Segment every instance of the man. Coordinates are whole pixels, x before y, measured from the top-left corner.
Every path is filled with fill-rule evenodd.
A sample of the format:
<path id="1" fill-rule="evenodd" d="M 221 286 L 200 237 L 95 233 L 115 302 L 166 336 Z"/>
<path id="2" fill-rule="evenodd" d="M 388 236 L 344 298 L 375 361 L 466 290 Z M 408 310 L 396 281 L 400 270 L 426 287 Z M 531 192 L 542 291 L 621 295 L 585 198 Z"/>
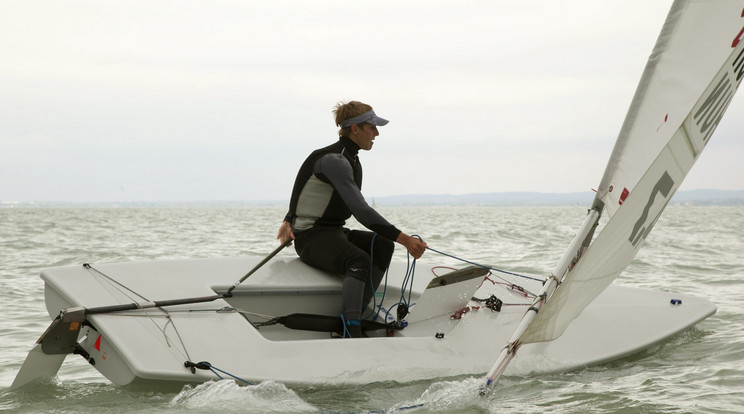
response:
<path id="1" fill-rule="evenodd" d="M 420 258 L 427 247 L 426 243 L 397 229 L 366 203 L 361 193 L 362 169 L 357 154 L 360 149 L 368 151 L 372 148 L 375 137 L 379 135 L 377 128 L 390 122 L 377 116 L 371 106 L 357 101 L 337 104 L 334 111 L 336 125 L 340 127 L 338 142 L 315 151 L 302 164 L 294 184 L 288 212 L 276 236 L 282 243 L 290 238 L 294 239 L 296 251 L 303 262 L 309 265 L 344 277 L 342 291 L 343 317 L 347 333 L 352 337 L 361 337 L 360 322 L 363 310 L 371 300 L 390 263 L 394 248 L 393 240 L 403 245 L 414 258 Z M 352 213 L 357 220 L 371 231 L 351 230 L 343 226 Z"/>

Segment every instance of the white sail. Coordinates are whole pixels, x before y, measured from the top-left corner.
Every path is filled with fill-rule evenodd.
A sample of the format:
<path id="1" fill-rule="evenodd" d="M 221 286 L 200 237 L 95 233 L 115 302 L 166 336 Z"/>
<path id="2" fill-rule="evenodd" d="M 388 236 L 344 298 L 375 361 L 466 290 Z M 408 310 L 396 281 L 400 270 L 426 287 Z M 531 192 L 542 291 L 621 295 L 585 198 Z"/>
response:
<path id="1" fill-rule="evenodd" d="M 624 270 L 634 257 L 661 213 L 708 142 L 744 76 L 744 0 L 679 0 L 674 3 L 647 64 L 595 198 L 593 208 L 607 215 L 608 222 L 592 243 L 585 247 L 580 259 L 566 275 L 553 275 L 562 282 L 521 336 L 519 343 L 547 341 L 559 337 L 584 308 Z"/>

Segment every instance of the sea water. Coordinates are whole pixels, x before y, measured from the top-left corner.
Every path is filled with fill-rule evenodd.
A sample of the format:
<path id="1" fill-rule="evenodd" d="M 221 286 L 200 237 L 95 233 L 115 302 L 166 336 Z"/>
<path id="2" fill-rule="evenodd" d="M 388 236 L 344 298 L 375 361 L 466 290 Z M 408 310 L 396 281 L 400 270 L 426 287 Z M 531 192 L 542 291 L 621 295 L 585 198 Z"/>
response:
<path id="1" fill-rule="evenodd" d="M 139 260 L 264 255 L 276 248 L 275 233 L 285 212 L 283 207 L 237 207 L 214 205 L 181 207 L 51 208 L 0 208 L 0 411 L 27 413 L 89 413 L 112 412 L 151 413 L 336 412 L 407 412 L 407 407 L 418 407 L 415 412 L 470 413 L 536 412 L 711 413 L 741 412 L 744 406 L 744 206 L 669 206 L 635 260 L 615 283 L 637 287 L 699 295 L 716 303 L 719 312 L 707 320 L 659 345 L 614 362 L 564 373 L 506 375 L 488 397 L 479 396 L 480 375 L 405 383 L 387 382 L 359 386 L 291 387 L 272 381 L 245 387 L 228 380 L 183 387 L 123 387 L 112 385 L 79 356 L 68 356 L 54 382 L 34 385 L 12 392 L 8 390 L 28 351 L 50 322 L 44 306 L 43 284 L 38 274 L 44 267 Z M 431 247 L 458 257 L 503 269 L 545 275 L 551 271 L 586 214 L 586 207 L 469 207 L 381 207 L 382 214 L 404 231 L 422 236 Z M 428 251 L 421 262 L 430 265 L 455 265 L 457 260 Z M 398 247 L 394 260 L 406 261 L 406 255 Z M 290 249 L 280 254 L 293 255 Z"/>

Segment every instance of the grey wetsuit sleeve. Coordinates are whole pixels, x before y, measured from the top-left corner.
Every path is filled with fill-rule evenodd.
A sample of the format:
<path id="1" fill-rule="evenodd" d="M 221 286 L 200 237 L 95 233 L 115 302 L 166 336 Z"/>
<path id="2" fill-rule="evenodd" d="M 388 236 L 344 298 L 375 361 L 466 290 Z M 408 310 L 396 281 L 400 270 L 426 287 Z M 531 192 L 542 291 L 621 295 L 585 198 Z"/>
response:
<path id="1" fill-rule="evenodd" d="M 315 173 L 326 178 L 334 188 L 350 210 L 354 217 L 363 225 L 369 229 L 393 241 L 397 238 L 401 231 L 391 224 L 367 203 L 353 179 L 353 172 L 348 160 L 342 154 L 329 154 L 320 158 L 315 165 Z"/>

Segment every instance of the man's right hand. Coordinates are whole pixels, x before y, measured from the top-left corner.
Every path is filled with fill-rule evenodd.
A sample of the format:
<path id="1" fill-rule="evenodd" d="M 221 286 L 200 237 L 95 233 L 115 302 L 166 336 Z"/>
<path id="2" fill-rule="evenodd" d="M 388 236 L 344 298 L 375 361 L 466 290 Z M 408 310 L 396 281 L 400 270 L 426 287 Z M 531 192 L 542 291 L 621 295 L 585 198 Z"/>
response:
<path id="1" fill-rule="evenodd" d="M 291 223 L 287 222 L 288 221 L 283 221 L 278 231 L 276 238 L 280 240 L 281 243 L 283 243 L 290 239 L 294 240 L 295 238 L 292 227 Z"/>
<path id="2" fill-rule="evenodd" d="M 396 242 L 402 244 L 407 250 L 415 259 L 419 259 L 423 255 L 425 251 L 428 246 L 425 242 L 418 238 L 409 236 L 402 231 L 396 239 Z"/>

